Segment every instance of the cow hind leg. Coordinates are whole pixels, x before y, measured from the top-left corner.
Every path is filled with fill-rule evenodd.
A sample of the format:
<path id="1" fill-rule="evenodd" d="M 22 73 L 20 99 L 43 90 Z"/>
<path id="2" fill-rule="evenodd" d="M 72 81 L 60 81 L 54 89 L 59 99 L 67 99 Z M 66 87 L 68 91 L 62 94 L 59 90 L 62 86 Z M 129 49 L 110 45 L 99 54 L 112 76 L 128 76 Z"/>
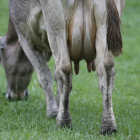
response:
<path id="1" fill-rule="evenodd" d="M 59 106 L 60 100 L 60 93 L 59 92 L 61 91 L 57 91 L 56 101 L 58 106 Z M 69 85 L 70 91 L 71 93 L 72 87 L 72 80 L 73 72 L 71 72 L 70 77 L 70 81 Z M 57 71 L 55 74 L 55 78 L 56 84 L 58 80 L 56 79 L 58 79 L 57 75 Z M 56 85 L 59 86 L 59 84 Z M 56 88 L 59 89 L 59 87 Z"/>
<path id="2" fill-rule="evenodd" d="M 99 1 L 97 1 L 97 2 L 94 6 L 94 10 L 97 29 L 96 38 L 96 69 L 98 77 L 98 81 L 99 87 L 102 93 L 103 97 L 103 114 L 101 126 L 101 134 L 110 134 L 114 132 L 116 132 L 117 126 L 116 127 L 116 122 L 113 111 L 112 104 L 112 94 L 114 82 L 115 75 L 114 62 L 111 52 L 108 50 L 107 39 L 107 27 L 106 23 L 107 19 L 106 6 L 106 2 L 103 0 Z"/>
<path id="3" fill-rule="evenodd" d="M 71 122 L 71 118 L 69 108 L 69 98 L 71 89 L 71 85 L 70 83 L 71 79 L 71 75 L 63 72 L 62 70 L 58 68 L 59 69 L 56 69 L 55 75 L 58 89 L 59 97 L 58 103 L 59 107 L 59 109 L 57 117 L 57 126 L 60 126 L 62 129 L 62 127 L 66 127 L 70 128 L 72 127 Z"/>
<path id="4" fill-rule="evenodd" d="M 111 54 L 112 53 L 107 53 L 104 58 L 103 61 L 101 58 L 99 62 L 98 59 L 96 63 L 97 68 L 98 82 L 100 91 L 102 92 L 103 100 L 103 113 L 101 125 L 101 129 L 100 133 L 104 135 L 105 134 L 117 133 L 116 132 L 117 127 L 116 122 L 113 111 L 112 102 L 112 94 L 114 82 L 115 75 L 114 62 L 113 58 Z"/>
<path id="5" fill-rule="evenodd" d="M 57 125 L 61 127 L 66 127 L 70 128 L 71 126 L 71 118 L 69 108 L 69 99 L 70 91 L 71 85 L 70 87 L 71 80 L 71 76 L 72 68 L 69 54 L 69 50 L 67 44 L 66 30 L 66 26 L 64 10 L 62 6 L 62 4 L 60 0 L 40 0 L 41 6 L 42 8 L 45 26 L 47 31 L 48 39 L 55 61 L 56 68 L 55 71 L 55 77 L 57 84 L 58 89 L 58 93 L 60 94 L 59 108 L 57 118 Z"/>
<path id="6" fill-rule="evenodd" d="M 97 71 L 99 83 L 99 87 L 102 93 L 103 97 L 103 114 L 101 126 L 101 134 L 108 134 L 115 133 L 117 128 L 115 119 L 113 111 L 112 102 L 112 94 L 114 82 L 115 75 L 114 62 L 112 55 L 108 53 L 105 57 L 104 60 L 103 65 L 98 66 Z"/>
<path id="7" fill-rule="evenodd" d="M 96 69 L 98 77 L 98 82 L 100 91 L 102 92 L 103 100 L 103 114 L 101 126 L 101 134 L 108 134 L 115 133 L 117 128 L 116 123 L 116 122 L 113 111 L 112 102 L 112 94 L 114 82 L 115 75 L 114 62 L 112 55 L 108 50 L 102 48 L 102 51 L 99 52 L 100 48 L 99 50 L 99 47 L 107 46 L 103 43 L 104 42 L 103 40 L 105 39 L 103 36 L 102 40 L 99 41 L 98 40 L 96 45 L 98 46 L 97 52 L 96 65 Z M 105 45 L 101 46 L 100 46 L 102 43 Z M 98 35 L 99 35 L 98 33 L 97 37 L 98 39 Z"/>

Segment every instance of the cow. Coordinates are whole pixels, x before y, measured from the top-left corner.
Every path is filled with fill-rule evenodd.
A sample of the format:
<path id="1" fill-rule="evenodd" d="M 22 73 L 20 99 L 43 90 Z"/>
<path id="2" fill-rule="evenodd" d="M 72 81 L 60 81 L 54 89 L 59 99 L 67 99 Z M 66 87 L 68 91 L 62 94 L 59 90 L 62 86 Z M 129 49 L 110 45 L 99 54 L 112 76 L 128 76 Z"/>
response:
<path id="1" fill-rule="evenodd" d="M 28 89 L 27 88 L 30 82 L 32 76 L 33 70 L 33 68 L 30 62 L 23 51 L 19 42 L 18 37 L 12 22 L 10 18 L 9 19 L 8 30 L 6 35 L 0 38 L 0 61 L 4 68 L 7 81 L 7 85 L 6 98 L 10 99 L 11 100 L 19 100 L 23 99 L 29 95 Z"/>
<path id="2" fill-rule="evenodd" d="M 22 49 L 16 32 L 10 17 L 9 16 L 9 21 L 7 34 L 5 36 L 1 37 L 0 38 L 0 61 L 3 67 L 4 67 L 5 73 L 7 80 L 7 87 L 6 98 L 10 99 L 11 100 L 20 100 L 26 98 L 24 97 L 28 97 L 29 93 L 27 88 L 31 80 L 32 75 L 33 71 L 33 67 Z M 46 56 L 46 61 L 49 61 L 51 57 L 51 53 L 48 53 Z M 12 94 L 13 94 L 13 96 L 9 96 Z"/>
<path id="3" fill-rule="evenodd" d="M 116 132 L 117 127 L 116 122 L 113 111 L 112 102 L 112 94 L 114 83 L 115 73 L 113 56 L 117 56 L 122 53 L 122 39 L 120 29 L 120 18 L 123 12 L 125 0 L 10 0 L 9 3 L 10 11 L 10 15 L 17 33 L 21 46 L 25 53 L 28 58 L 32 64 L 37 74 L 40 84 L 43 89 L 46 96 L 47 106 L 47 117 L 56 117 L 57 121 L 57 126 L 72 128 L 72 122 L 70 113 L 69 108 L 69 98 L 71 90 L 72 84 L 72 63 L 74 63 L 74 68 L 77 75 L 79 71 L 79 62 L 83 59 L 86 61 L 89 72 L 93 66 L 92 61 L 96 59 L 96 70 L 98 78 L 99 89 L 101 90 L 103 97 L 103 115 L 101 125 L 101 134 L 112 133 Z M 52 76 L 43 54 L 48 52 L 52 52 L 55 62 L 55 77 L 57 85 L 58 93 L 60 95 L 59 108 L 54 97 L 52 87 Z"/>

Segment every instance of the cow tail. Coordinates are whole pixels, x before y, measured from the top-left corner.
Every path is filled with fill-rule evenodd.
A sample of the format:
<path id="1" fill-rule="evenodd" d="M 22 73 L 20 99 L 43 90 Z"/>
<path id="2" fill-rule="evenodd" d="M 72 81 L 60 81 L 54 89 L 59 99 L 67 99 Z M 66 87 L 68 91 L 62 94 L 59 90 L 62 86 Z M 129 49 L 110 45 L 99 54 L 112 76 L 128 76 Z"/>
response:
<path id="1" fill-rule="evenodd" d="M 114 0 L 106 0 L 107 12 L 107 40 L 108 50 L 110 50 L 114 56 L 117 56 L 122 53 L 122 40 L 120 28 L 121 23 L 118 11 L 115 3 Z"/>

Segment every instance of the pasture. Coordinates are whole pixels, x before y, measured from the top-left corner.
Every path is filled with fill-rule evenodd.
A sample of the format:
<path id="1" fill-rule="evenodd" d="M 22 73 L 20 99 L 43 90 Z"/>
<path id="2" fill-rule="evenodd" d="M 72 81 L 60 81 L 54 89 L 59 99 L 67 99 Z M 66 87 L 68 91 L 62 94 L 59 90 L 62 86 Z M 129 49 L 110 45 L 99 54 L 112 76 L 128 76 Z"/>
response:
<path id="1" fill-rule="evenodd" d="M 5 98 L 6 84 L 6 80 L 3 67 L 0 64 L 0 140 L 67 140 L 125 140 L 140 140 L 140 72 L 140 6 L 140 0 L 126 0 L 126 4 L 122 20 L 123 51 L 123 55 L 122 55 L 115 59 L 115 65 L 116 73 L 115 84 L 113 94 L 113 107 L 118 129 L 117 128 L 117 133 L 110 136 L 104 136 L 100 135 L 100 127 L 103 109 L 102 95 L 98 87 L 98 83 L 97 76 L 95 72 L 89 74 L 87 71 L 86 65 L 83 60 L 80 64 L 80 73 L 77 77 L 74 73 L 73 78 L 73 88 L 71 93 L 70 102 L 70 110 L 72 119 L 73 129 L 56 129 L 56 119 L 50 119 L 46 117 L 46 105 L 45 96 L 42 89 L 39 85 L 37 77 L 35 73 L 33 75 L 32 80 L 28 89 L 29 89 L 30 94 L 28 99 L 20 101 L 10 101 Z M 0 36 L 5 35 L 7 30 L 9 12 L 8 14 L 8 0 L 0 0 Z M 54 62 L 53 57 L 48 64 L 54 74 Z M 54 94 L 56 95 L 57 91 L 56 87 L 56 83 L 54 81 Z"/>

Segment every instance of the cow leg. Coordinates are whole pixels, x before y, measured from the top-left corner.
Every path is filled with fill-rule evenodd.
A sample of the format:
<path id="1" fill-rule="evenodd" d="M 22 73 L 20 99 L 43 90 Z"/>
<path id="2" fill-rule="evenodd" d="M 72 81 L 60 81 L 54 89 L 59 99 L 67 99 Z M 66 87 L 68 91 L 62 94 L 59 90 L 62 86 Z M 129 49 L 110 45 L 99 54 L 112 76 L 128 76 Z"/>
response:
<path id="1" fill-rule="evenodd" d="M 58 112 L 58 107 L 55 100 L 53 93 L 52 86 L 53 88 L 53 82 L 51 72 L 49 68 L 46 63 L 46 60 L 43 54 L 43 52 L 33 47 L 33 46 L 30 42 L 29 39 L 30 41 L 29 36 L 28 38 L 29 40 L 25 39 L 19 31 L 18 33 L 19 39 L 22 47 L 25 53 L 32 64 L 37 74 L 39 82 L 44 91 L 46 97 L 47 107 L 47 116 L 50 117 L 56 117 Z"/>
<path id="2" fill-rule="evenodd" d="M 55 78 L 57 82 L 58 92 L 60 94 L 59 109 L 57 117 L 57 122 L 58 126 L 63 127 L 71 127 L 71 118 L 69 110 L 69 100 L 70 88 L 71 74 L 72 68 L 70 59 L 69 52 L 67 44 L 66 29 L 65 15 L 64 10 L 62 6 L 62 4 L 60 0 L 40 0 L 41 5 L 43 13 L 44 19 L 48 37 L 49 42 L 55 61 L 56 68 L 55 71 Z"/>
<path id="3" fill-rule="evenodd" d="M 58 106 L 59 106 L 60 100 L 60 94 L 58 90 L 57 92 L 56 101 Z M 72 80 L 73 72 L 71 72 L 70 77 L 70 83 L 69 88 L 70 86 L 70 93 L 72 89 Z M 55 74 L 55 78 L 56 84 L 57 82 L 57 76 Z M 57 85 L 57 89 L 59 89 L 58 85 L 60 84 L 57 84 Z"/>
<path id="4" fill-rule="evenodd" d="M 101 132 L 102 134 L 116 132 L 116 123 L 113 111 L 112 104 L 112 94 L 114 82 L 115 75 L 114 62 L 112 55 L 106 50 L 108 49 L 102 49 L 102 51 L 98 48 L 97 51 L 96 65 L 97 69 L 98 81 L 99 87 L 102 93 L 103 97 L 103 114 L 101 128 Z M 99 46 L 104 42 L 100 41 L 105 37 L 101 36 L 104 37 L 98 41 L 97 41 L 96 45 L 97 45 L 96 47 L 102 47 L 104 46 Z M 97 36 L 97 40 L 98 38 L 99 33 Z M 107 45 L 105 44 L 104 44 L 105 46 Z"/>
<path id="5" fill-rule="evenodd" d="M 101 126 L 101 134 L 108 134 L 114 132 L 116 132 L 116 128 L 117 128 L 115 119 L 113 111 L 112 102 L 112 94 L 114 82 L 115 75 L 114 62 L 112 55 L 109 53 L 106 54 L 108 55 L 105 55 L 103 63 L 102 61 L 97 64 L 97 72 L 99 84 L 99 87 L 102 93 L 103 97 L 103 114 Z"/>
<path id="6" fill-rule="evenodd" d="M 103 114 L 101 126 L 101 134 L 116 132 L 116 128 L 117 128 L 115 119 L 112 106 L 112 94 L 114 82 L 115 75 L 114 62 L 113 58 L 111 54 L 108 50 L 107 41 L 107 24 L 106 26 L 107 17 L 106 6 L 106 2 L 103 0 L 99 1 L 96 1 L 96 3 L 94 6 L 94 12 L 96 23 L 97 28 L 96 39 L 96 69 L 98 77 L 98 81 L 99 87 L 102 93 L 103 97 Z"/>
<path id="7" fill-rule="evenodd" d="M 58 68 L 55 73 L 56 80 L 58 89 L 59 97 L 60 95 L 58 103 L 59 105 L 59 109 L 57 117 L 57 125 L 61 127 L 66 127 L 70 128 L 71 126 L 71 118 L 69 108 L 69 99 L 71 88 L 71 83 L 70 85 L 71 77 L 70 75 L 63 72 Z"/>
<path id="8" fill-rule="evenodd" d="M 114 82 L 115 75 L 114 62 L 112 55 L 109 52 L 105 53 L 105 56 L 101 51 L 99 55 L 98 54 L 100 52 L 97 52 L 97 56 L 96 62 L 98 79 L 99 89 L 101 90 L 103 97 L 103 114 L 101 126 L 101 134 L 109 134 L 115 132 L 116 132 L 117 126 L 116 127 L 116 122 L 113 111 L 112 102 L 112 94 Z M 101 53 L 103 57 L 101 59 L 101 57 L 99 58 L 98 56 L 101 55 Z"/>
<path id="9" fill-rule="evenodd" d="M 59 68 L 57 69 L 56 69 L 55 73 L 55 77 L 57 84 L 58 89 L 57 102 L 59 106 L 59 109 L 57 117 L 57 125 L 61 127 L 66 127 L 71 128 L 72 126 L 71 122 L 71 118 L 69 108 L 69 98 L 72 87 L 72 71 L 71 74 L 63 73 Z"/>
<path id="10" fill-rule="evenodd" d="M 110 56 L 109 53 L 106 53 L 104 52 L 108 50 L 103 50 L 99 52 L 98 48 L 97 50 L 97 54 L 96 63 L 97 70 L 98 80 L 99 87 L 102 93 L 103 97 L 103 114 L 101 128 L 101 132 L 102 134 L 116 132 L 116 123 L 113 111 L 112 104 L 112 94 L 114 82 L 115 75 L 114 62 L 111 54 Z M 103 42 L 101 44 L 101 38 L 100 41 L 96 44 L 97 46 L 95 47 L 99 47 Z M 105 43 L 104 45 L 106 45 Z"/>

